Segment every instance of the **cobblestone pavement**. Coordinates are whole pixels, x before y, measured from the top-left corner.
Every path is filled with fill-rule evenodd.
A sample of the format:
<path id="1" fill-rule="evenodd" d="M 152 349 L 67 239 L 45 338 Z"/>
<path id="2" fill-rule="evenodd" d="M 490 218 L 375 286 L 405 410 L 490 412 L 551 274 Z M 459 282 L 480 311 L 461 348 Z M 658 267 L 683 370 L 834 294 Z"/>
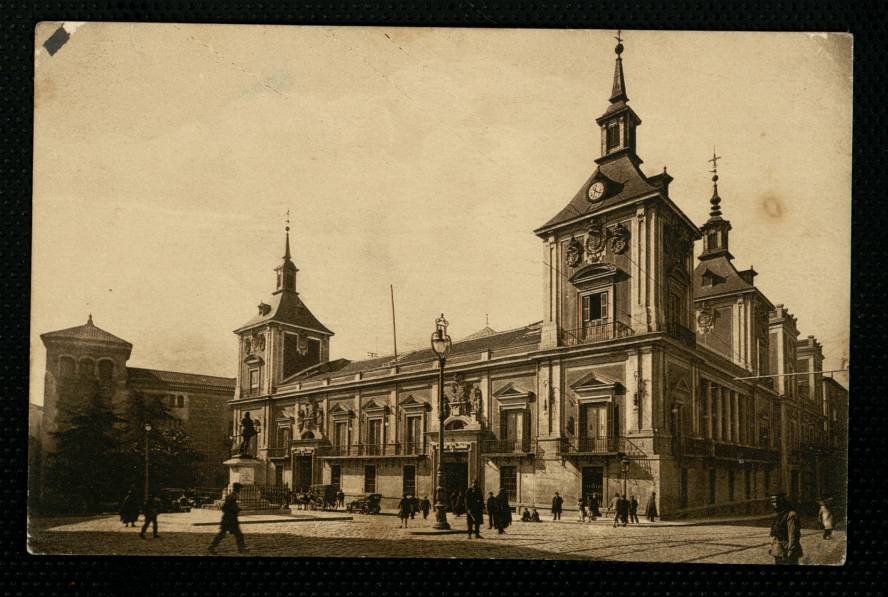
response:
<path id="1" fill-rule="evenodd" d="M 295 512 L 293 516 L 269 514 L 242 516 L 241 523 L 253 556 L 291 556 L 488 558 L 576 559 L 636 561 L 773 564 L 768 552 L 768 525 L 748 521 L 738 524 L 711 524 L 696 526 L 645 524 L 614 529 L 607 520 L 585 525 L 575 521 L 532 523 L 515 522 L 502 536 L 484 526 L 481 540 L 465 538 L 465 517 L 449 518 L 455 532 L 437 533 L 416 518 L 406 530 L 399 527 L 399 519 L 391 516 L 353 515 L 352 520 L 344 520 L 344 513 Z M 207 546 L 217 529 L 220 512 L 197 510 L 190 513 L 162 514 L 159 519 L 160 538 L 140 540 L 137 529 L 125 529 L 115 516 L 57 520 L 35 519 L 31 521 L 29 546 L 32 553 L 147 555 L 205 555 Z M 803 564 L 841 564 L 845 550 L 845 531 L 835 531 L 832 540 L 822 540 L 819 532 L 810 525 L 802 534 Z M 236 555 L 233 538 L 225 538 L 219 549 L 220 555 Z"/>

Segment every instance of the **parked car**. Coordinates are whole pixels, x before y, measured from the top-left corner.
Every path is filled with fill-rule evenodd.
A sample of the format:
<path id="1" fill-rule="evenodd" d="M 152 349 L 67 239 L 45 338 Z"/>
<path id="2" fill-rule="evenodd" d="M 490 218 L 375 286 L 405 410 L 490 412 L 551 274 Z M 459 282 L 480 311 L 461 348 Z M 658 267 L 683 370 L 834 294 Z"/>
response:
<path id="1" fill-rule="evenodd" d="M 379 514 L 381 510 L 381 501 L 382 495 L 378 493 L 364 495 L 353 500 L 347 505 L 347 511 L 366 514 Z"/>

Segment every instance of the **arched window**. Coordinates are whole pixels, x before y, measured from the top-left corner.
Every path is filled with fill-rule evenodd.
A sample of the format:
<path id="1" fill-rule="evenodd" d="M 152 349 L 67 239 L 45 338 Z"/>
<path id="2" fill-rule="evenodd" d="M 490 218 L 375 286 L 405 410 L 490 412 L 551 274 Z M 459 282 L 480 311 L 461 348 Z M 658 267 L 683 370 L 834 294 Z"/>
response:
<path id="1" fill-rule="evenodd" d="M 463 421 L 458 420 L 454 420 L 446 424 L 445 429 L 448 430 L 459 430 L 463 429 L 465 425 Z"/>
<path id="2" fill-rule="evenodd" d="M 85 379 L 93 379 L 95 376 L 95 364 L 93 360 L 89 358 L 82 358 L 79 363 L 78 372 L 80 378 Z"/>
<path id="3" fill-rule="evenodd" d="M 73 357 L 66 356 L 59 357 L 59 374 L 61 378 L 67 378 L 75 376 L 76 372 L 76 363 Z"/>
<path id="4" fill-rule="evenodd" d="M 113 380 L 114 374 L 114 365 L 113 361 L 103 359 L 98 362 L 98 375 L 100 383 L 104 385 L 110 385 Z"/>

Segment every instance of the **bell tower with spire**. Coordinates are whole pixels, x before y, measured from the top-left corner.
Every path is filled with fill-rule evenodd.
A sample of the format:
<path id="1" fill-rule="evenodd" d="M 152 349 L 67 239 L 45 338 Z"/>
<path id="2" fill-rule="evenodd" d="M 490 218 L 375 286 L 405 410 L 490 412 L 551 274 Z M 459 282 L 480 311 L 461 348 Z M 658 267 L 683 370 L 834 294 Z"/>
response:
<path id="1" fill-rule="evenodd" d="M 703 236 L 703 250 L 700 259 L 723 255 L 730 259 L 734 259 L 729 250 L 728 236 L 731 229 L 730 222 L 722 218 L 721 205 L 721 199 L 718 193 L 718 184 L 717 163 L 720 158 L 713 149 L 713 156 L 709 161 L 713 165 L 712 170 L 713 194 L 710 200 L 710 217 L 701 229 Z"/>
<path id="2" fill-rule="evenodd" d="M 290 228 L 289 209 L 287 213 L 285 232 L 285 250 L 282 263 L 275 270 L 277 278 L 275 294 L 283 292 L 297 292 L 296 280 L 298 269 L 291 259 L 290 242 L 289 232 Z"/>
<path id="3" fill-rule="evenodd" d="M 259 302 L 255 315 L 233 332 L 239 336 L 240 349 L 236 398 L 252 398 L 272 394 L 281 387 L 329 360 L 329 343 L 333 333 L 316 318 L 304 302 L 297 289 L 297 268 L 292 259 L 290 244 L 290 219 L 288 210 L 286 218 L 284 252 L 281 263 L 275 268 L 276 278 L 275 288 L 270 297 Z"/>
<path id="4" fill-rule="evenodd" d="M 616 36 L 617 44 L 615 48 L 616 57 L 611 95 L 609 100 L 610 104 L 605 113 L 595 120 L 601 129 L 601 157 L 596 161 L 600 163 L 611 159 L 616 156 L 627 154 L 631 156 L 640 163 L 636 151 L 636 127 L 641 124 L 641 120 L 632 108 L 628 106 L 629 99 L 627 94 L 622 62 L 622 55 L 624 48 L 620 30 Z"/>

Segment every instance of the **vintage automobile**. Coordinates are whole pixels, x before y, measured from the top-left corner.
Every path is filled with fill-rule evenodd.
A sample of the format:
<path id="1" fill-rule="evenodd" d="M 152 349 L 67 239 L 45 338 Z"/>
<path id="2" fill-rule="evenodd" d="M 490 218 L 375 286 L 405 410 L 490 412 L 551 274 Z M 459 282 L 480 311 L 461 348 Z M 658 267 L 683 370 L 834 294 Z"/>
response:
<path id="1" fill-rule="evenodd" d="M 379 514 L 381 510 L 380 501 L 381 503 L 381 494 L 375 493 L 364 495 L 353 500 L 347 505 L 347 512 L 367 514 Z"/>

